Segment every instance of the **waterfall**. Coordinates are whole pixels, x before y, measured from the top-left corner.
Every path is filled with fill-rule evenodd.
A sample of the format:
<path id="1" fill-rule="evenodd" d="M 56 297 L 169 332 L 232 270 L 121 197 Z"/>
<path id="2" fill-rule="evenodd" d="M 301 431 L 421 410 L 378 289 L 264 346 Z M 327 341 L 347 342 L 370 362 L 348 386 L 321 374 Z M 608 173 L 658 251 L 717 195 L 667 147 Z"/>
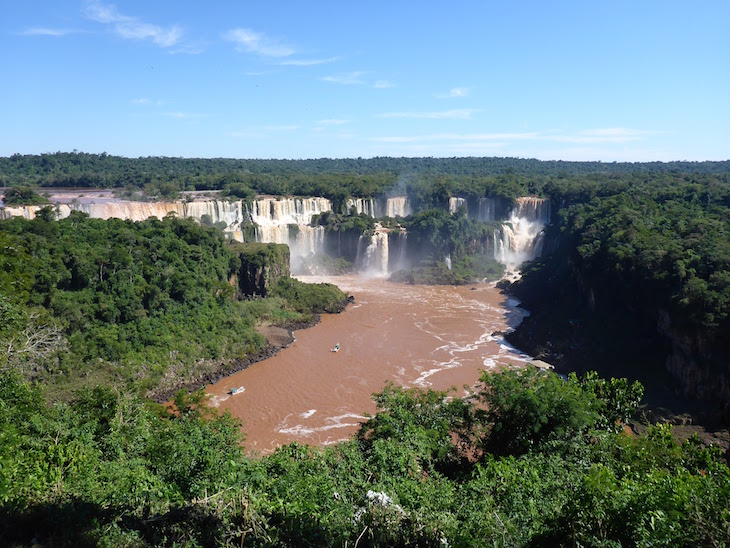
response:
<path id="1" fill-rule="evenodd" d="M 387 198 L 383 201 L 382 198 L 377 205 L 376 210 L 376 217 L 380 218 L 383 217 L 406 217 L 412 213 L 411 205 L 408 196 L 399 196 Z"/>
<path id="2" fill-rule="evenodd" d="M 549 199 L 533 197 L 521 197 L 516 199 L 517 216 L 528 220 L 532 222 L 539 222 L 544 225 L 549 223 L 550 219 L 550 203 Z"/>
<path id="3" fill-rule="evenodd" d="M 346 205 L 348 212 L 352 213 L 363 214 L 376 218 L 391 217 L 406 217 L 412 213 L 412 208 L 410 203 L 410 199 L 406 196 L 399 196 L 387 198 L 379 198 L 375 200 L 371 198 L 351 198 L 346 201 Z"/>
<path id="4" fill-rule="evenodd" d="M 152 217 L 161 219 L 171 213 L 175 214 L 180 218 L 192 218 L 200 222 L 206 214 L 213 225 L 224 221 L 226 225 L 224 229 L 233 239 L 240 239 L 240 223 L 248 217 L 240 201 L 232 202 L 217 200 L 186 202 L 141 202 L 121 200 L 107 202 L 89 203 L 55 203 L 58 219 L 67 218 L 73 211 L 78 211 L 88 214 L 91 218 L 106 219 L 115 218 L 140 222 Z M 41 206 L 24 206 L 22 207 L 0 209 L 0 218 L 8 218 L 12 216 L 22 216 L 28 219 L 33 219 Z"/>
<path id="5" fill-rule="evenodd" d="M 392 230 L 389 235 L 389 253 L 388 272 L 391 273 L 400 270 L 406 269 L 408 266 L 406 251 L 407 239 L 407 234 L 406 230 L 402 228 L 398 230 Z"/>
<path id="6" fill-rule="evenodd" d="M 230 233 L 239 232 L 240 223 L 248 218 L 243 202 L 239 201 L 232 202 L 224 201 L 192 201 L 184 204 L 184 217 L 190 217 L 200 221 L 206 214 L 214 225 L 222 222 L 226 223 L 225 231 Z"/>
<path id="7" fill-rule="evenodd" d="M 314 227 L 310 226 L 313 216 L 331 210 L 331 204 L 329 200 L 324 198 L 262 198 L 252 202 L 249 214 L 251 221 L 256 224 L 255 237 L 257 242 L 287 244 L 290 248 L 290 253 L 292 264 L 292 270 L 297 270 L 302 258 L 307 257 L 320 252 L 324 248 L 325 227 Z"/>
<path id="8" fill-rule="evenodd" d="M 453 197 L 449 197 L 449 211 L 452 215 L 456 213 L 461 206 L 467 208 L 467 201 L 465 198 Z"/>
<path id="9" fill-rule="evenodd" d="M 16 216 L 31 220 L 35 218 L 36 214 L 41 208 L 42 206 L 12 206 L 0 208 L 0 220 L 9 219 Z"/>
<path id="10" fill-rule="evenodd" d="M 534 259 L 541 254 L 543 241 L 542 232 L 550 217 L 550 200 L 531 197 L 518 198 L 507 222 L 502 225 L 501 229 L 494 231 L 494 258 L 507 266 L 517 266 L 526 261 Z"/>
<path id="11" fill-rule="evenodd" d="M 361 236 L 358 243 L 358 249 L 356 263 L 359 272 L 376 276 L 387 276 L 389 271 L 388 267 L 389 259 L 389 232 L 379 224 L 376 224 L 375 232 L 369 237 L 365 235 Z"/>
<path id="12" fill-rule="evenodd" d="M 375 201 L 371 198 L 352 198 L 347 200 L 346 205 L 349 213 L 364 214 L 375 218 Z"/>
<path id="13" fill-rule="evenodd" d="M 495 221 L 496 217 L 496 203 L 494 199 L 490 198 L 479 198 L 478 205 L 477 220 L 481 222 L 491 222 Z"/>
<path id="14" fill-rule="evenodd" d="M 282 199 L 270 198 L 262 198 L 254 201 L 251 206 L 250 215 L 252 221 L 260 226 L 277 226 L 293 224 L 298 225 L 309 225 L 314 215 L 323 213 L 331 210 L 331 202 L 325 198 L 286 198 Z"/>

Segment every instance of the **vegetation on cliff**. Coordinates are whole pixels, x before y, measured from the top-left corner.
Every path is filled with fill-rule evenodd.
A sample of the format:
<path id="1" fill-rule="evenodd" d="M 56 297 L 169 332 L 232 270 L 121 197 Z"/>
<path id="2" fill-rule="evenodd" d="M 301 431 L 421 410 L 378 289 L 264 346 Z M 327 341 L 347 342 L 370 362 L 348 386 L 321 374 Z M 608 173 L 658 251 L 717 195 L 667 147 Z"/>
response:
<path id="1" fill-rule="evenodd" d="M 420 265 L 409 270 L 402 270 L 394 272 L 389 281 L 411 284 L 444 285 L 463 285 L 477 283 L 485 281 L 495 281 L 503 278 L 505 267 L 490 256 L 482 254 L 475 255 L 467 255 L 448 265 L 443 261 L 435 261 L 423 260 Z"/>
<path id="2" fill-rule="evenodd" d="M 703 448 L 695 438 L 680 446 L 672 440 L 669 427 L 656 427 L 643 437 L 624 434 L 621 423 L 635 410 L 642 387 L 617 379 L 606 381 L 593 375 L 563 379 L 531 369 L 484 375 L 473 400 L 452 399 L 444 392 L 408 390 L 388 385 L 375 399 L 381 412 L 367 420 L 353 440 L 321 449 L 291 444 L 264 458 L 246 457 L 240 449 L 240 426 L 229 415 L 217 416 L 201 404 L 201 394 L 177 397 L 175 414 L 145 404 L 133 396 L 103 387 L 80 390 L 69 403 L 47 406 L 37 390 L 8 370 L 0 372 L 0 543 L 10 545 L 257 546 L 433 546 L 638 545 L 709 546 L 726 543 L 730 522 L 730 471 L 714 448 Z"/>
<path id="3" fill-rule="evenodd" d="M 730 327 L 730 182 L 727 176 L 666 176 L 612 180 L 597 185 L 566 183 L 549 188 L 554 203 L 563 205 L 555 213 L 547 238 L 554 243 L 549 254 L 524 269 L 522 279 L 511 289 L 533 313 L 511 338 L 527 350 L 538 351 L 576 370 L 590 363 L 616 372 L 621 363 L 635 370 L 631 374 L 648 380 L 657 375 L 671 355 L 686 364 L 672 373 L 682 381 L 681 389 L 688 395 L 727 405 L 730 401 L 727 334 Z"/>
<path id="4" fill-rule="evenodd" d="M 33 221 L 16 218 L 0 222 L 0 307 L 3 313 L 0 325 L 0 366 L 13 368 L 65 394 L 80 384 L 104 383 L 143 391 L 183 383 L 217 367 L 220 362 L 245 358 L 261 350 L 267 342 L 255 329 L 258 322 L 284 323 L 301 320 L 324 307 L 333 309 L 347 298 L 338 290 L 322 294 L 319 288 L 298 283 L 297 299 L 283 292 L 270 299 L 248 299 L 253 293 L 238 292 L 229 282 L 233 275 L 264 269 L 271 285 L 288 277 L 288 249 L 284 246 L 228 245 L 220 231 L 171 216 L 139 222 L 92 219 L 77 211 L 57 222 L 50 207 L 45 209 Z"/>
<path id="5" fill-rule="evenodd" d="M 43 196 L 34 191 L 32 188 L 22 186 L 5 188 L 2 200 L 5 206 L 9 207 L 31 205 L 40 205 L 48 203 L 48 200 Z"/>

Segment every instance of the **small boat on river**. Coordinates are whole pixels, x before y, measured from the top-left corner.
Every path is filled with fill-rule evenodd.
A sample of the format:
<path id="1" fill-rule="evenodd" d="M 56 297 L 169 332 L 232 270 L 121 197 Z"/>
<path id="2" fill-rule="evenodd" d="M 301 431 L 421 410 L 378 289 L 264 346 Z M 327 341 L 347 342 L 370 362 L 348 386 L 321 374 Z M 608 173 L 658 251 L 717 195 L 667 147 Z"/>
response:
<path id="1" fill-rule="evenodd" d="M 331 350 L 331 352 L 339 352 L 340 348 L 340 344 L 338 342 Z"/>
<path id="2" fill-rule="evenodd" d="M 228 392 L 229 395 L 235 395 L 243 393 L 245 391 L 245 387 L 243 386 L 239 386 L 241 387 L 234 387 L 229 389 Z"/>

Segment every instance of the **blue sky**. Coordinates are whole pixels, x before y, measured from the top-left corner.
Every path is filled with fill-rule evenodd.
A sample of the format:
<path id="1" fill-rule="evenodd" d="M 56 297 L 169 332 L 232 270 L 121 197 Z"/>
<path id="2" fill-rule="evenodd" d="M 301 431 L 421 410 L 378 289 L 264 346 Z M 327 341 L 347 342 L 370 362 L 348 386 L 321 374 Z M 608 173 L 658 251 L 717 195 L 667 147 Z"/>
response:
<path id="1" fill-rule="evenodd" d="M 545 159 L 619 161 L 730 160 L 730 1 L 474 1 L 306 2 L 200 1 L 7 0 L 0 10 L 0 50 L 3 78 L 0 88 L 0 156 L 75 150 L 129 156 L 288 158 L 401 156 L 502 156 Z"/>

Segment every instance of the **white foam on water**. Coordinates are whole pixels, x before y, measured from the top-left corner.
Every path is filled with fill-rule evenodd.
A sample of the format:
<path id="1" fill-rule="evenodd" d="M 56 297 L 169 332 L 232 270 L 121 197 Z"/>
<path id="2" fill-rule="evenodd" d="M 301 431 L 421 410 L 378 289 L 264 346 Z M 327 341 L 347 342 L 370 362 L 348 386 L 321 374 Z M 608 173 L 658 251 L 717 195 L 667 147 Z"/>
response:
<path id="1" fill-rule="evenodd" d="M 336 429 L 357 426 L 367 418 L 363 415 L 352 413 L 346 413 L 341 415 L 325 418 L 326 424 L 319 426 L 308 426 L 303 424 L 287 425 L 287 421 L 292 415 L 288 415 L 277 430 L 280 433 L 300 437 L 311 437 L 316 434 Z M 351 420 L 345 423 L 349 419 Z"/>

